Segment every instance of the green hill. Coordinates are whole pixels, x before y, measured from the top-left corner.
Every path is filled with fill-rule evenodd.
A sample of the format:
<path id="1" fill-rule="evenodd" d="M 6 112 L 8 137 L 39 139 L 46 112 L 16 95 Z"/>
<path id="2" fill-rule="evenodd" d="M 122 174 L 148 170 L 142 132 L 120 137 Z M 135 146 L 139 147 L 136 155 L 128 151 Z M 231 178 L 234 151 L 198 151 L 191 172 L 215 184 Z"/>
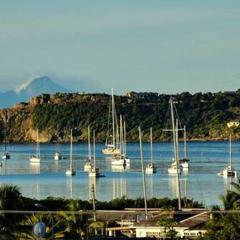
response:
<path id="1" fill-rule="evenodd" d="M 83 94 L 73 93 L 67 94 L 59 93 L 54 95 L 45 94 L 31 99 L 30 103 L 22 103 L 18 104 L 11 109 L 4 109 L 0 111 L 1 117 L 0 123 L 1 131 L 1 139 L 3 139 L 4 125 L 4 118 L 8 117 L 7 132 L 7 140 L 11 142 L 27 142 L 34 141 L 36 137 L 36 129 L 38 128 L 40 132 L 40 141 L 47 142 L 58 140 L 64 142 L 69 140 L 70 129 L 74 128 L 74 141 L 87 141 L 87 127 L 89 123 L 96 132 L 98 141 L 104 141 L 106 135 L 109 110 L 110 96 L 106 94 Z M 188 138 L 194 140 L 219 140 L 226 139 L 228 135 L 227 122 L 232 121 L 240 121 L 240 90 L 235 92 L 201 93 L 192 94 L 185 92 L 174 96 L 175 104 L 178 113 L 178 117 L 183 125 L 187 125 Z M 144 136 L 143 139 L 148 140 L 149 127 L 153 127 L 153 137 L 155 141 L 160 140 L 167 140 L 170 136 L 162 131 L 163 128 L 168 126 L 170 118 L 169 111 L 169 95 L 153 93 L 139 93 L 131 92 L 124 96 L 115 96 L 117 115 L 122 114 L 127 123 L 127 137 L 128 141 L 134 141 L 138 140 L 138 125 L 142 127 Z M 235 138 L 240 138 L 240 127 L 235 130 Z"/>

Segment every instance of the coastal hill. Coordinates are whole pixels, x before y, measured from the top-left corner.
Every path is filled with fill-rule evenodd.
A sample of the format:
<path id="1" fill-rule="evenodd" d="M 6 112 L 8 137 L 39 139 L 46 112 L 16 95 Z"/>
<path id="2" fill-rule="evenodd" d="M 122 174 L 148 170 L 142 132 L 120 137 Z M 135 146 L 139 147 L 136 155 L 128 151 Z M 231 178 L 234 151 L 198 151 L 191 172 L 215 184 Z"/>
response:
<path id="1" fill-rule="evenodd" d="M 32 98 L 29 102 L 16 104 L 13 108 L 0 110 L 0 122 L 1 132 L 0 139 L 3 139 L 4 129 L 7 131 L 7 141 L 12 142 L 28 142 L 35 141 L 36 137 L 36 129 L 39 129 L 41 142 L 52 142 L 57 140 L 63 142 L 69 141 L 70 128 L 74 129 L 74 141 L 87 141 L 87 127 L 90 123 L 92 129 L 96 130 L 97 141 L 104 141 L 106 136 L 108 121 L 110 97 L 108 94 L 63 93 L 57 93 L 52 95 L 48 94 L 44 94 Z M 232 121 L 240 121 L 240 90 L 233 92 L 203 93 L 192 94 L 185 92 L 173 96 L 176 103 L 175 105 L 182 125 L 186 125 L 189 139 L 194 140 L 222 140 L 228 138 L 227 122 Z M 140 125 L 143 130 L 143 139 L 148 142 L 149 134 L 149 128 L 153 126 L 153 137 L 154 141 L 161 140 L 168 140 L 171 134 L 161 131 L 170 124 L 169 103 L 169 95 L 153 93 L 141 93 L 131 92 L 123 96 L 115 96 L 117 114 L 121 113 L 126 121 L 127 129 L 127 137 L 128 141 L 134 141 L 138 140 L 138 126 Z M 235 139 L 240 137 L 240 129 L 236 129 L 234 135 Z M 4 119 L 7 123 L 5 128 L 4 127 Z"/>

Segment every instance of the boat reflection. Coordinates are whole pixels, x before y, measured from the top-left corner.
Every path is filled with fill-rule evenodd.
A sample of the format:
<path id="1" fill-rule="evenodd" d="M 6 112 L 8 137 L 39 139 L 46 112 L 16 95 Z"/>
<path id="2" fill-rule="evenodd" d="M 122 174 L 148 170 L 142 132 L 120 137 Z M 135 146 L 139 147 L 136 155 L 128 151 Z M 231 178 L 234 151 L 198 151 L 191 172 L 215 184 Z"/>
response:
<path id="1" fill-rule="evenodd" d="M 66 182 L 67 180 L 66 184 L 67 192 L 69 195 L 70 199 L 74 198 L 73 197 L 73 179 L 71 178 L 67 178 Z"/>
<path id="2" fill-rule="evenodd" d="M 40 174 L 40 163 L 36 163 L 30 162 L 29 165 L 29 172 L 32 174 Z"/>
<path id="3" fill-rule="evenodd" d="M 126 178 L 114 178 L 113 181 L 113 199 L 125 197 L 127 197 L 127 183 Z"/>
<path id="4" fill-rule="evenodd" d="M 89 200 L 91 200 L 93 195 L 93 191 L 95 195 L 95 199 L 97 197 L 96 188 L 96 177 L 91 177 L 87 178 L 89 179 Z"/>

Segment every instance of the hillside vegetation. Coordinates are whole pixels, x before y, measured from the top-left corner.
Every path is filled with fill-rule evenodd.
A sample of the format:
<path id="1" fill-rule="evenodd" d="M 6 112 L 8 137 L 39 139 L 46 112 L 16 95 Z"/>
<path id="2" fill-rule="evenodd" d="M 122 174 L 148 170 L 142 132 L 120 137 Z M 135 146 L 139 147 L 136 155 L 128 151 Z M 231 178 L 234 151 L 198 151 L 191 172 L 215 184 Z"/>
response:
<path id="1" fill-rule="evenodd" d="M 97 136 L 97 141 L 104 141 L 106 136 L 109 110 L 110 96 L 106 94 L 83 94 L 73 93 L 67 94 L 59 93 L 54 95 L 45 94 L 31 99 L 30 103 L 21 103 L 10 109 L 4 109 L 0 111 L 1 117 L 0 123 L 1 131 L 1 139 L 3 139 L 4 128 L 7 132 L 7 141 L 14 142 L 27 142 L 36 140 L 36 130 L 38 127 L 40 134 L 40 141 L 47 142 L 58 140 L 64 142 L 69 141 L 70 128 L 74 128 L 74 141 L 87 141 L 87 127 L 90 123 L 92 129 L 95 129 Z M 240 121 L 240 90 L 235 92 L 201 93 L 191 94 L 187 92 L 182 93 L 174 96 L 175 104 L 178 114 L 182 126 L 186 125 L 188 133 L 188 138 L 194 140 L 220 140 L 228 138 L 227 122 L 232 121 Z M 117 115 L 122 114 L 127 123 L 127 137 L 128 141 L 134 141 L 138 140 L 138 125 L 142 127 L 144 135 L 143 139 L 148 141 L 149 133 L 149 128 L 153 126 L 153 137 L 155 141 L 162 140 L 167 140 L 171 137 L 161 129 L 169 127 L 170 120 L 169 105 L 169 95 L 153 93 L 138 93 L 132 92 L 124 96 L 115 96 Z M 234 136 L 236 139 L 240 137 L 240 128 L 235 130 Z M 6 128 L 3 123 L 7 121 Z"/>

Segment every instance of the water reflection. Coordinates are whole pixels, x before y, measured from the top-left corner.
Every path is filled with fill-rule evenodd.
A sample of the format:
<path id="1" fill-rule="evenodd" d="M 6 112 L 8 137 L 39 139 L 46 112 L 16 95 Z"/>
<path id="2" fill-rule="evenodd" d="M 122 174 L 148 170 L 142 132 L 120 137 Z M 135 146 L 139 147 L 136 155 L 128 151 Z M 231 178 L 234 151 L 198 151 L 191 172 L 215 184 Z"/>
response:
<path id="1" fill-rule="evenodd" d="M 230 183 L 235 182 L 237 182 L 237 177 L 223 177 L 223 181 L 226 191 L 228 190 L 232 191 L 230 190 L 233 190 L 232 184 Z"/>
<path id="2" fill-rule="evenodd" d="M 96 177 L 89 177 L 89 200 L 93 199 L 93 195 L 94 193 L 96 200 L 97 198 L 97 193 L 96 189 L 97 191 L 96 184 Z"/>
<path id="3" fill-rule="evenodd" d="M 177 194 L 177 186 L 178 182 L 177 181 L 177 177 L 175 176 L 170 176 L 172 177 L 168 179 L 168 182 L 172 197 L 172 198 L 176 198 L 178 197 Z M 188 183 L 189 181 L 187 177 L 183 178 L 179 178 L 180 184 L 181 197 L 187 197 L 188 193 L 187 194 L 188 190 Z"/>
<path id="4" fill-rule="evenodd" d="M 153 175 L 148 175 L 150 176 L 147 176 L 146 180 L 146 184 L 147 198 L 153 198 L 153 184 L 154 178 L 153 180 Z"/>
<path id="5" fill-rule="evenodd" d="M 29 166 L 29 172 L 32 174 L 40 174 L 40 163 L 31 163 L 30 161 Z"/>
<path id="6" fill-rule="evenodd" d="M 58 172 L 59 170 L 59 161 L 57 160 L 55 160 L 53 166 L 53 170 L 54 172 Z"/>
<path id="7" fill-rule="evenodd" d="M 67 189 L 67 193 L 68 193 L 70 198 L 72 199 L 73 197 L 73 181 L 72 177 L 68 177 L 66 178 L 67 180 L 66 185 Z"/>
<path id="8" fill-rule="evenodd" d="M 127 197 L 127 183 L 126 178 L 117 178 L 115 179 L 114 177 L 113 182 L 113 199 L 118 198 Z"/>
<path id="9" fill-rule="evenodd" d="M 6 160 L 1 162 L 0 172 L 6 175 L 7 173 L 7 162 L 9 161 Z"/>

